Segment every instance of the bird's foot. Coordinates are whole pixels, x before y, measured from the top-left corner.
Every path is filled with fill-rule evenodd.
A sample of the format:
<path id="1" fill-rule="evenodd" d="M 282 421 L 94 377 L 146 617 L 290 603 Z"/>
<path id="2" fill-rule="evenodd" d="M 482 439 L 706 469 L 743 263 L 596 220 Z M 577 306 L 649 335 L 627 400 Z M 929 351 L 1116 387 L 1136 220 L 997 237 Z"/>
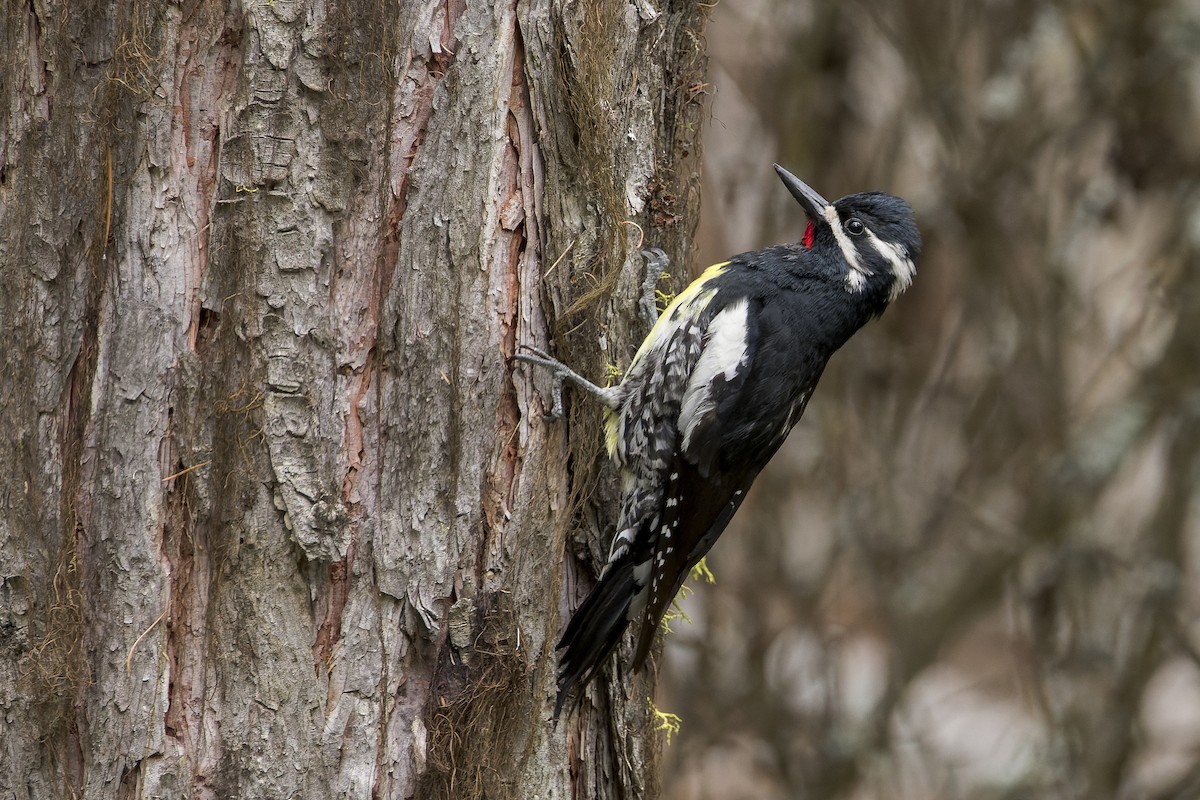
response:
<path id="1" fill-rule="evenodd" d="M 657 321 L 659 314 L 657 306 L 657 283 L 665 274 L 670 261 L 663 249 L 656 247 L 640 250 L 646 261 L 641 297 L 639 301 L 639 312 L 651 327 Z"/>
<path id="2" fill-rule="evenodd" d="M 552 384 L 552 401 L 550 413 L 545 416 L 549 422 L 561 418 L 563 411 L 562 393 L 564 384 L 568 381 L 597 398 L 607 407 L 615 409 L 618 404 L 616 389 L 597 386 L 580 375 L 568 366 L 539 349 L 528 345 L 521 345 L 520 349 L 527 352 L 519 352 L 513 356 L 513 360 L 543 367 L 551 372 Z"/>

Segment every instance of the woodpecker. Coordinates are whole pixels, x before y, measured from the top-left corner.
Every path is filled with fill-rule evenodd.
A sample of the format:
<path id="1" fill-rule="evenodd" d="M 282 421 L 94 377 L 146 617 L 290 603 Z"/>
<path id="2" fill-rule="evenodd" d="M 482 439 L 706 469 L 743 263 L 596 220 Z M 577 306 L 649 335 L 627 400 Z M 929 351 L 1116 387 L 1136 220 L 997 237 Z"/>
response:
<path id="1" fill-rule="evenodd" d="M 687 576 L 727 526 L 753 482 L 800 419 L 830 357 L 865 323 L 878 315 L 912 283 L 922 242 L 909 204 L 898 197 L 879 192 L 852 194 L 832 203 L 777 164 L 776 172 L 808 218 L 801 241 L 740 254 L 710 267 L 674 299 L 651 328 L 618 386 L 600 388 L 543 352 L 529 347 L 515 359 L 550 369 L 554 377 L 554 412 L 561 410 L 561 386 L 569 381 L 605 404 L 607 450 L 621 472 L 622 498 L 617 528 L 606 563 L 594 588 L 575 612 L 560 639 L 555 721 L 569 696 L 578 698 L 633 622 L 638 637 L 631 667 L 639 670 L 647 658 L 663 615 Z"/>

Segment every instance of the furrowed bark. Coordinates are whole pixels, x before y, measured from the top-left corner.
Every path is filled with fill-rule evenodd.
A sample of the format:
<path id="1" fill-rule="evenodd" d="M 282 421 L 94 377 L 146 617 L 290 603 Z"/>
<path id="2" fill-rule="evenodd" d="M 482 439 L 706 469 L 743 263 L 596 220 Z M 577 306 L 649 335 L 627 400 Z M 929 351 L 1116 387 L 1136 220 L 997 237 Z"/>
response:
<path id="1" fill-rule="evenodd" d="M 614 489 L 598 458 L 598 409 L 573 404 L 573 424 L 544 424 L 542 383 L 507 363 L 520 343 L 556 344 L 597 378 L 607 361 L 623 366 L 643 331 L 636 315 L 640 235 L 685 262 L 696 210 L 695 160 L 702 21 L 695 4 L 518 2 L 218 3 L 201 0 L 177 6 L 122 3 L 112 8 L 7 7 L 4 13 L 6 110 L 0 149 L 0 261 L 4 266 L 1 421 L 12 433 L 0 445 L 6 477 L 0 499 L 0 738 L 6 743 L 0 793 L 36 797 L 603 797 L 654 796 L 655 749 L 645 697 L 650 683 L 627 679 L 557 731 L 550 727 L 555 638 L 611 535 Z"/>

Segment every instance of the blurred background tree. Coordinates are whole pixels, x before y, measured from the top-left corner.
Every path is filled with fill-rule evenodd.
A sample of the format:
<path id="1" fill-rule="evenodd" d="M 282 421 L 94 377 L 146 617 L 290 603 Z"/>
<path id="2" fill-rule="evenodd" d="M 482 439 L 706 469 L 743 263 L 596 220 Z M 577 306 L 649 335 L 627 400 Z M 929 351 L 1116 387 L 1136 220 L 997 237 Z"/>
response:
<path id="1" fill-rule="evenodd" d="M 873 188 L 901 194 L 915 206 L 926 244 L 915 287 L 836 356 L 804 420 L 766 473 L 710 560 L 717 579 L 682 602 L 693 624 L 676 624 L 667 644 L 660 705 L 683 716 L 664 782 L 669 798 L 1192 798 L 1200 796 L 1200 551 L 1200 381 L 1200 275 L 1194 268 L 1200 233 L 1200 8 L 1193 2 L 815 2 L 740 0 L 718 4 L 708 30 L 712 118 L 705 136 L 705 189 L 697 266 L 800 234 L 802 219 L 769 168 L 774 158 L 830 197 Z"/>

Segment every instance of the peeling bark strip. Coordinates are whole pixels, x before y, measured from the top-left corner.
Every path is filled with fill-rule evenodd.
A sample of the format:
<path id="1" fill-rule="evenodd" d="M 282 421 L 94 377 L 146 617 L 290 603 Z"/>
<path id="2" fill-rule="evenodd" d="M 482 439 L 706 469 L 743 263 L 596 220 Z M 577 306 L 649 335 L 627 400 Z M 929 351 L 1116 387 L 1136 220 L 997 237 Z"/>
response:
<path id="1" fill-rule="evenodd" d="M 128 3 L 85 9 L 6 5 L 1 83 L 10 87 L 0 139 L 0 263 L 10 265 L 0 303 L 0 422 L 15 434 L 0 441 L 0 462 L 11 477 L 0 499 L 0 687 L 0 735 L 14 764 L 0 773 L 0 795 L 108 797 L 651 797 L 654 752 L 643 700 L 648 684 L 596 699 L 606 715 L 586 713 L 556 733 L 548 725 L 555 635 L 589 578 L 591 561 L 561 558 L 602 549 L 614 490 L 605 474 L 591 510 L 571 516 L 594 484 L 598 438 L 585 426 L 542 425 L 539 389 L 506 363 L 522 341 L 545 345 L 552 327 L 575 329 L 556 345 L 596 372 L 631 349 L 638 259 L 627 247 L 628 220 L 683 261 L 695 213 L 691 134 L 700 113 L 685 91 L 702 69 L 697 4 L 529 1 L 333 3 L 293 0 L 236 5 L 203 0 L 181 6 Z M 605 291 L 573 319 L 564 312 L 601 278 Z M 667 198 L 678 198 L 680 225 L 650 215 Z M 585 85 L 590 106 L 571 99 Z"/>

